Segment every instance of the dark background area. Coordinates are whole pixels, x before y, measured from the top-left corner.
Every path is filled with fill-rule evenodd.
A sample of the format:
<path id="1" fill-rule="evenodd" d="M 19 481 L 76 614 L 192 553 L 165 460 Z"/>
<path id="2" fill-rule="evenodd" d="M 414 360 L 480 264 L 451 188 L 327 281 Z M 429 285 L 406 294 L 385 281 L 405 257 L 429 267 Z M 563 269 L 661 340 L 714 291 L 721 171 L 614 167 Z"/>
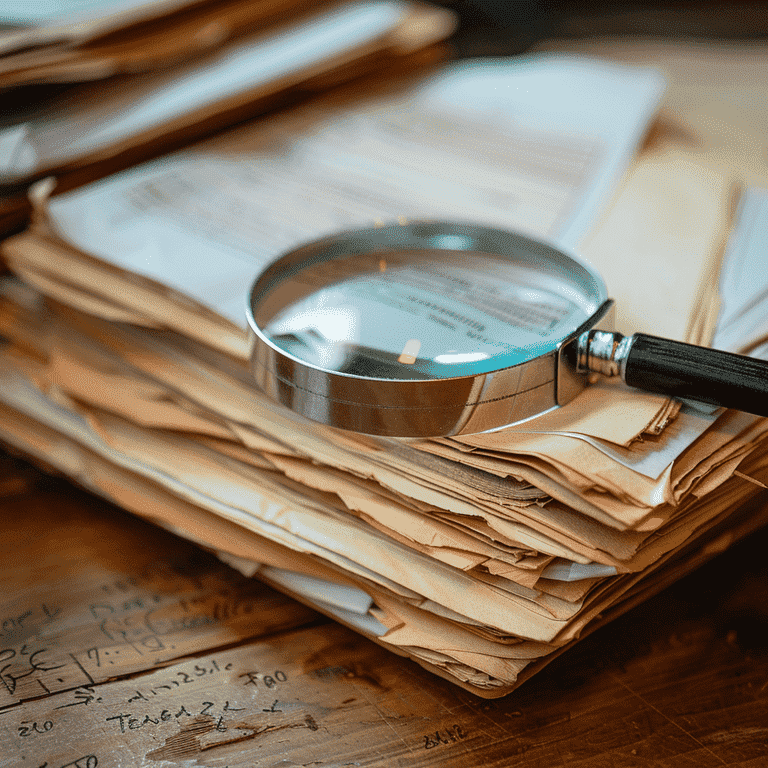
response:
<path id="1" fill-rule="evenodd" d="M 555 0 L 551 2 L 539 0 L 438 0 L 438 4 L 452 8 L 461 18 L 460 28 L 454 39 L 454 49 L 459 56 L 498 55 L 522 53 L 542 39 L 563 38 L 582 38 L 607 35 L 636 35 L 667 38 L 738 39 L 765 38 L 768 34 L 768 2 L 743 1 L 697 2 L 650 0 L 643 2 L 587 2 L 583 0 Z"/>

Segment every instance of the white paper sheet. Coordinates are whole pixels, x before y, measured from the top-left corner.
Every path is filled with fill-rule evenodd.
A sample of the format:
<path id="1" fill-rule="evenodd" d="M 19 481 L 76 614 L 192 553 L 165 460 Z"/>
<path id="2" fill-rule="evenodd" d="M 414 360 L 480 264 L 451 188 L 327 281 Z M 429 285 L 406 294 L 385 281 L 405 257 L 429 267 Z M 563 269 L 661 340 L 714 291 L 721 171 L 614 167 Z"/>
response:
<path id="1" fill-rule="evenodd" d="M 483 61 L 454 64 L 415 89 L 408 98 L 356 106 L 349 114 L 295 113 L 239 133 L 236 146 L 212 142 L 51 200 L 51 218 L 62 237 L 87 253 L 170 286 L 244 327 L 246 294 L 256 272 L 283 251 L 303 241 L 342 229 L 400 218 L 454 218 L 516 228 L 571 246 L 585 233 L 628 164 L 664 89 L 662 77 L 652 70 L 624 68 L 573 57 L 540 56 L 503 62 Z"/>
<path id="2" fill-rule="evenodd" d="M 261 566 L 258 571 L 267 579 L 287 589 L 302 595 L 316 603 L 320 603 L 360 615 L 365 615 L 373 605 L 373 600 L 361 589 L 331 582 L 315 577 L 272 566 Z"/>
<path id="3" fill-rule="evenodd" d="M 159 3 L 155 0 L 67 0 L 65 4 L 58 0 L 4 0 L 0 13 L 0 24 L 17 25 L 39 23 L 72 23 L 81 22 L 87 19 L 105 19 L 124 12 L 140 13 L 143 7 L 178 5 L 187 4 L 188 0 L 181 0 Z"/>
<path id="4" fill-rule="evenodd" d="M 767 357 L 768 325 L 768 189 L 760 187 L 748 187 L 743 193 L 739 209 L 722 265 L 720 286 L 721 306 L 713 346 L 727 351 L 748 353 L 761 357 Z"/>
<path id="5" fill-rule="evenodd" d="M 575 563 L 558 558 L 545 568 L 541 577 L 558 581 L 564 581 L 568 582 L 597 577 L 604 577 L 616 575 L 617 571 L 615 567 L 597 563 L 585 564 Z"/>
<path id="6" fill-rule="evenodd" d="M 247 39 L 208 56 L 165 71 L 136 76 L 120 84 L 96 85 L 75 100 L 65 100 L 23 124 L 0 131 L 0 184 L 18 183 L 46 169 L 55 168 L 173 121 L 306 68 L 375 39 L 394 27 L 407 12 L 408 6 L 395 0 L 365 3 L 349 3 L 320 13 L 297 26 Z"/>
<path id="7" fill-rule="evenodd" d="M 714 423 L 720 411 L 715 409 L 705 412 L 691 405 L 686 404 L 681 409 L 675 419 L 666 426 L 658 441 L 652 441 L 648 438 L 627 448 L 610 443 L 606 441 L 581 434 L 566 432 L 558 433 L 584 440 L 600 450 L 605 455 L 613 459 L 624 466 L 652 479 L 658 479 L 676 458 Z"/>
<path id="8" fill-rule="evenodd" d="M 190 0 L 66 0 L 5 0 L 0 7 L 0 55 L 33 47 L 56 43 L 81 43 L 94 36 L 148 19 L 158 17 L 190 4 Z"/>

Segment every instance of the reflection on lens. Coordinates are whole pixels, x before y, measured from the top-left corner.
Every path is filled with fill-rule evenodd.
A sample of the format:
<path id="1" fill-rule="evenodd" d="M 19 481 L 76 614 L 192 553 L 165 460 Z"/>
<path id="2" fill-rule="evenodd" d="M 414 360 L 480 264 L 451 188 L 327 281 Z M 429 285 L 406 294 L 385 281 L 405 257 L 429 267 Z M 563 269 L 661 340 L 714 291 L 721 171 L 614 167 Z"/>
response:
<path id="1" fill-rule="evenodd" d="M 363 256 L 345 256 L 311 263 L 297 270 L 278 286 L 282 297 L 288 297 L 262 327 L 274 344 L 303 362 L 325 369 L 362 376 L 392 379 L 446 378 L 483 373 L 519 364 L 551 351 L 594 312 L 596 306 L 557 276 L 541 270 L 540 266 L 496 256 L 463 251 L 432 250 Z"/>

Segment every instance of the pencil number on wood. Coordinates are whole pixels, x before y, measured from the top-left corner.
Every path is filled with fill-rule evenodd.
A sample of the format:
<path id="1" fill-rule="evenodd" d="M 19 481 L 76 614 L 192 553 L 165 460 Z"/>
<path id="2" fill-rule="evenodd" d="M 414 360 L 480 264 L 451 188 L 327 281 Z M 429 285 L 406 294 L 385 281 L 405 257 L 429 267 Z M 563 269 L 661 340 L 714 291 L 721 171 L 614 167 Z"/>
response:
<path id="1" fill-rule="evenodd" d="M 38 734 L 43 734 L 53 730 L 54 724 L 51 720 L 47 720 L 41 723 L 35 722 L 22 721 L 18 729 L 18 736 L 24 738 Z"/>
<path id="2" fill-rule="evenodd" d="M 148 696 L 158 696 L 164 691 L 173 691 L 181 687 L 195 682 L 203 677 L 221 672 L 229 672 L 233 666 L 231 662 L 220 666 L 215 659 L 211 659 L 205 664 L 195 664 L 191 669 L 177 671 L 170 677 L 165 679 L 163 683 L 144 690 L 137 690 L 135 695 L 128 699 L 128 704 L 139 699 L 149 702 Z"/>
<path id="3" fill-rule="evenodd" d="M 32 623 L 42 626 L 54 620 L 62 609 L 55 607 L 50 607 L 44 603 L 35 608 L 28 609 L 19 614 L 14 616 L 6 617 L 0 621 L 0 635 L 4 636 L 11 636 L 28 628 Z"/>
<path id="4" fill-rule="evenodd" d="M 99 763 L 96 755 L 91 754 L 83 756 L 75 760 L 59 766 L 52 765 L 46 762 L 39 766 L 39 768 L 97 768 Z"/>
<path id="5" fill-rule="evenodd" d="M 457 742 L 466 738 L 466 734 L 460 725 L 454 725 L 448 728 L 424 735 L 424 748 L 429 749 Z"/>
<path id="6" fill-rule="evenodd" d="M 105 718 L 105 722 L 115 721 L 121 733 L 125 733 L 129 730 L 139 730 L 148 725 L 158 725 L 162 722 L 167 722 L 184 718 L 202 716 L 211 718 L 218 715 L 216 730 L 226 730 L 223 721 L 224 715 L 218 713 L 219 708 L 223 713 L 245 711 L 245 707 L 233 707 L 227 699 L 221 708 L 213 702 L 203 701 L 201 707 L 189 708 L 184 704 L 176 711 L 164 709 L 160 712 L 153 713 L 154 717 L 147 713 L 144 717 L 134 717 L 132 713 L 123 713 Z"/>
<path id="7" fill-rule="evenodd" d="M 122 595 L 142 586 L 142 579 L 130 576 L 127 576 L 120 579 L 117 579 L 108 583 L 103 583 L 98 586 L 106 595 Z"/>
<path id="8" fill-rule="evenodd" d="M 66 666 L 65 664 L 56 664 L 46 660 L 43 655 L 49 650 L 45 647 L 34 649 L 25 644 L 19 649 L 10 648 L 0 649 L 0 681 L 9 694 L 14 694 L 19 680 L 32 676 L 36 673 L 56 671 Z M 9 671 L 15 666 L 19 667 L 14 672 Z"/>
<path id="9" fill-rule="evenodd" d="M 251 685 L 258 687 L 260 682 L 269 689 L 276 687 L 278 683 L 287 681 L 287 676 L 282 670 L 277 670 L 271 675 L 253 671 L 246 672 L 240 675 L 239 678 L 245 678 L 244 685 Z"/>

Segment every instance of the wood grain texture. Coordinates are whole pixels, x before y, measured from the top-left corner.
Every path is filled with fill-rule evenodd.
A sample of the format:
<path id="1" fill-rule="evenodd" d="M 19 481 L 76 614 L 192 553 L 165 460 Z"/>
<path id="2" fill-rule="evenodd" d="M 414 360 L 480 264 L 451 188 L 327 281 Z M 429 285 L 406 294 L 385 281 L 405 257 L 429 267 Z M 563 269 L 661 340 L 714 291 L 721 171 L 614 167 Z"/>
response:
<path id="1" fill-rule="evenodd" d="M 758 533 L 678 584 L 582 642 L 506 699 L 485 702 L 224 566 L 208 553 L 9 457 L 0 455 L 2 589 L 0 617 L 0 768 L 114 768 L 196 766 L 240 768 L 310 766 L 491 767 L 726 766 L 768 766 L 768 593 L 767 532 Z"/>

